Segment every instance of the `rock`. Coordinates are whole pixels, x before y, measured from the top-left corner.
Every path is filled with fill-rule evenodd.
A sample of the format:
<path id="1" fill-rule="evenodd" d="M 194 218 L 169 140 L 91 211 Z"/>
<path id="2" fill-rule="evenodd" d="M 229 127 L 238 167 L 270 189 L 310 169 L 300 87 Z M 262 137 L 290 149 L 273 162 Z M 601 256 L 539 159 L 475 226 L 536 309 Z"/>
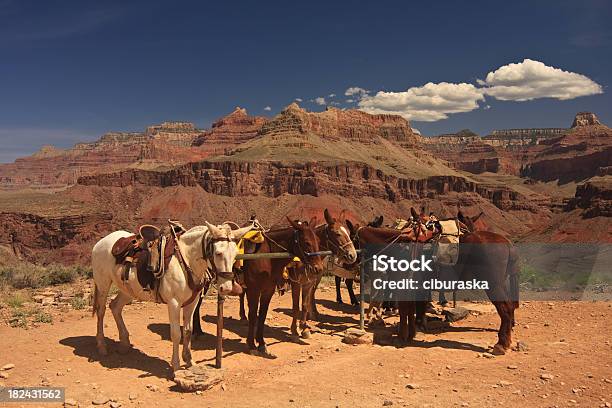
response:
<path id="1" fill-rule="evenodd" d="M 12 369 L 15 368 L 15 364 L 9 363 L 10 364 L 6 364 L 0 368 L 1 371 L 7 371 Z"/>
<path id="2" fill-rule="evenodd" d="M 107 397 L 101 395 L 96 397 L 92 400 L 92 404 L 95 405 L 104 405 L 110 401 L 111 400 Z"/>
<path id="3" fill-rule="evenodd" d="M 445 316 L 447 322 L 456 322 L 465 319 L 469 314 L 469 310 L 463 307 L 459 307 L 444 309 L 442 312 Z"/>
<path id="4" fill-rule="evenodd" d="M 575 117 L 571 127 L 573 128 L 586 126 L 601 125 L 601 123 L 595 114 L 590 112 L 578 112 Z"/>
<path id="5" fill-rule="evenodd" d="M 4 379 L 8 379 L 9 378 L 9 374 L 5 372 L 0 372 L 0 378 Z"/>
<path id="6" fill-rule="evenodd" d="M 64 401 L 64 407 L 76 407 L 78 406 L 78 402 L 76 400 L 69 398 Z"/>
<path id="7" fill-rule="evenodd" d="M 148 384 L 147 383 L 146 388 L 153 392 L 155 392 L 159 391 L 159 387 L 156 385 L 152 384 Z"/>
<path id="8" fill-rule="evenodd" d="M 374 337 L 373 334 L 356 328 L 350 328 L 345 331 L 345 335 L 342 341 L 347 344 L 355 344 L 353 345 L 362 344 L 373 344 Z"/>
<path id="9" fill-rule="evenodd" d="M 393 405 L 393 401 L 389 400 L 384 400 L 382 405 L 385 406 L 389 406 Z"/>
<path id="10" fill-rule="evenodd" d="M 507 369 L 514 370 L 518 369 L 518 366 L 514 365 L 509 365 L 508 364 Z"/>
<path id="11" fill-rule="evenodd" d="M 513 384 L 514 383 L 505 380 L 501 380 L 498 382 L 498 386 L 499 385 L 503 387 L 509 386 Z"/>
<path id="12" fill-rule="evenodd" d="M 554 379 L 554 375 L 553 375 L 549 373 L 542 373 L 540 376 L 541 379 L 546 380 L 550 380 Z"/>
<path id="13" fill-rule="evenodd" d="M 134 393 L 129 393 L 128 398 L 129 400 L 133 401 L 137 399 L 138 398 L 138 394 Z"/>
<path id="14" fill-rule="evenodd" d="M 119 402 L 115 401 L 111 401 L 110 403 L 110 407 L 113 408 L 119 408 L 123 405 Z"/>
<path id="15" fill-rule="evenodd" d="M 515 351 L 524 352 L 529 350 L 529 347 L 526 342 L 522 341 L 518 341 L 514 349 Z"/>
<path id="16" fill-rule="evenodd" d="M 422 387 L 419 384 L 409 383 L 407 384 L 406 384 L 405 388 L 413 390 L 419 389 Z"/>
<path id="17" fill-rule="evenodd" d="M 174 375 L 174 382 L 183 390 L 192 392 L 197 390 L 204 391 L 222 382 L 223 378 L 223 371 L 212 367 L 194 365 L 186 369 L 177 370 Z"/>

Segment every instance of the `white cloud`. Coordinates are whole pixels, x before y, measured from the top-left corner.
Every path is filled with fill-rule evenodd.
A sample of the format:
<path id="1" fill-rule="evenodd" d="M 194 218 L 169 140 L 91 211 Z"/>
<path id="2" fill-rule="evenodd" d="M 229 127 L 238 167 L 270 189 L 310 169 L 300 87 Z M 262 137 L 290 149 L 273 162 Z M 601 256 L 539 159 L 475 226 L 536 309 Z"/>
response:
<path id="1" fill-rule="evenodd" d="M 302 98 L 295 98 L 295 101 L 300 102 L 304 101 L 303 100 Z"/>
<path id="2" fill-rule="evenodd" d="M 314 99 L 314 102 L 319 105 L 326 105 L 326 101 L 324 97 L 318 97 Z"/>
<path id="3" fill-rule="evenodd" d="M 271 111 L 271 107 L 269 106 L 267 106 L 262 110 L 267 111 Z"/>
<path id="4" fill-rule="evenodd" d="M 346 99 L 347 104 L 348 103 L 352 103 L 356 101 L 353 99 Z"/>
<path id="5" fill-rule="evenodd" d="M 334 93 L 332 93 L 328 95 L 329 98 L 333 98 L 337 95 Z"/>
<path id="6" fill-rule="evenodd" d="M 584 75 L 548 66 L 541 62 L 525 58 L 522 62 L 508 64 L 488 73 L 484 81 L 478 80 L 478 84 L 483 86 L 482 90 L 488 95 L 500 100 L 525 101 L 540 98 L 555 98 L 561 100 L 566 100 L 589 95 L 599 94 L 603 92 L 601 86 Z"/>
<path id="7" fill-rule="evenodd" d="M 370 92 L 360 87 L 350 87 L 345 91 L 344 95 L 347 96 L 355 96 L 355 98 L 359 99 L 369 93 Z"/>
<path id="8" fill-rule="evenodd" d="M 469 112 L 479 107 L 478 102 L 484 100 L 483 92 L 472 84 L 464 83 L 457 84 L 444 82 L 434 83 L 430 82 L 420 87 L 413 87 L 403 92 L 388 92 L 380 91 L 372 96 L 364 96 L 359 102 L 359 108 L 364 111 L 375 114 L 398 114 L 409 120 L 422 121 L 435 121 L 447 118 L 449 113 Z"/>

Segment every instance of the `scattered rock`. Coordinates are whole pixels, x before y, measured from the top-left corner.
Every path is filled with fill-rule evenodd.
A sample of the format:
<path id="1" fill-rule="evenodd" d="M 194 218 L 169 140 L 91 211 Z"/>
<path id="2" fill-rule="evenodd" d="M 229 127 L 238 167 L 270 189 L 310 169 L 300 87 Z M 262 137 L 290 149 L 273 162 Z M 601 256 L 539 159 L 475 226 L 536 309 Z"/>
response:
<path id="1" fill-rule="evenodd" d="M 9 378 L 9 374 L 5 372 L 0 372 L 0 378 L 3 379 L 7 379 Z"/>
<path id="2" fill-rule="evenodd" d="M 104 405 L 109 402 L 110 399 L 108 397 L 100 395 L 100 396 L 95 397 L 92 401 L 92 404 L 95 405 Z"/>
<path id="3" fill-rule="evenodd" d="M 542 373 L 540 376 L 541 379 L 546 380 L 550 380 L 554 379 L 554 375 L 547 373 Z"/>
<path id="4" fill-rule="evenodd" d="M 119 402 L 115 401 L 111 401 L 110 403 L 110 407 L 113 408 L 119 408 L 123 405 Z"/>
<path id="5" fill-rule="evenodd" d="M 453 308 L 445 309 L 441 312 L 446 318 L 446 322 L 457 322 L 466 318 L 471 312 L 464 307 L 458 306 Z"/>
<path id="6" fill-rule="evenodd" d="M 512 385 L 514 383 L 505 380 L 501 380 L 497 383 L 501 386 L 504 387 Z"/>
<path id="7" fill-rule="evenodd" d="M 393 405 L 393 401 L 389 400 L 384 400 L 383 405 L 384 406 L 389 406 Z"/>
<path id="8" fill-rule="evenodd" d="M 362 344 L 372 344 L 374 338 L 373 334 L 356 328 L 350 328 L 345 331 L 345 335 L 342 341 L 347 344 L 351 344 L 355 345 Z"/>
<path id="9" fill-rule="evenodd" d="M 207 390 L 223 381 L 223 371 L 221 370 L 206 366 L 201 366 L 195 365 L 185 369 L 176 371 L 174 377 L 174 382 L 182 389 L 186 391 L 195 391 L 199 390 L 202 391 Z"/>
<path id="10" fill-rule="evenodd" d="M 522 341 L 518 341 L 514 349 L 515 351 L 524 352 L 529 350 L 529 347 L 526 342 Z"/>
<path id="11" fill-rule="evenodd" d="M 64 407 L 76 407 L 78 406 L 78 402 L 76 400 L 68 398 L 64 402 Z"/>
<path id="12" fill-rule="evenodd" d="M 418 384 L 410 383 L 406 385 L 405 388 L 414 390 L 419 389 L 422 387 Z"/>
<path id="13" fill-rule="evenodd" d="M 135 393 L 129 393 L 128 398 L 129 400 L 133 401 L 137 399 L 138 397 L 139 396 Z"/>
<path id="14" fill-rule="evenodd" d="M 516 365 L 509 365 L 508 364 L 507 369 L 514 370 L 518 369 L 518 366 Z"/>
<path id="15" fill-rule="evenodd" d="M 15 364 L 9 363 L 10 364 L 6 364 L 0 368 L 1 371 L 7 371 L 12 369 L 15 368 Z"/>
<path id="16" fill-rule="evenodd" d="M 306 361 L 306 359 L 304 358 L 300 358 L 302 359 L 299 359 L 298 358 L 297 363 L 305 363 Z"/>
<path id="17" fill-rule="evenodd" d="M 147 383 L 146 388 L 153 392 L 155 392 L 159 391 L 159 387 L 156 385 L 152 384 L 148 384 Z"/>

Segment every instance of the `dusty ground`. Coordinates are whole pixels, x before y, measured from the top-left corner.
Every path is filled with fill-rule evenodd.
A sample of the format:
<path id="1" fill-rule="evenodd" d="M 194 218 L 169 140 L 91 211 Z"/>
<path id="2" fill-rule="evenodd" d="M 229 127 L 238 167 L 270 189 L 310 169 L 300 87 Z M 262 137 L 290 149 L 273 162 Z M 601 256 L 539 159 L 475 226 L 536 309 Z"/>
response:
<path id="1" fill-rule="evenodd" d="M 236 298 L 226 302 L 225 384 L 200 394 L 179 392 L 169 378 L 170 345 L 166 311 L 163 305 L 137 303 L 126 307 L 124 314 L 134 348 L 127 356 L 115 353 L 117 332 L 111 313 L 107 313 L 106 335 L 110 338 L 111 354 L 102 359 L 95 352 L 95 322 L 88 310 L 69 310 L 54 318 L 54 324 L 43 324 L 28 330 L 0 325 L 0 367 L 11 362 L 16 367 L 3 373 L 9 377 L 0 381 L 5 386 L 33 386 L 47 380 L 52 386 L 66 387 L 67 397 L 86 407 L 99 395 L 118 401 L 124 407 L 221 407 L 374 407 L 386 405 L 416 407 L 492 406 L 555 407 L 599 407 L 612 402 L 612 347 L 609 337 L 609 322 L 612 315 L 612 302 L 532 302 L 521 304 L 513 339 L 527 343 L 529 350 L 492 358 L 484 354 L 495 341 L 498 318 L 489 305 L 466 305 L 481 311 L 441 332 L 427 334 L 419 333 L 414 344 L 405 348 L 375 345 L 349 346 L 341 342 L 343 329 L 358 325 L 358 314 L 347 306 L 336 306 L 330 289 L 320 293 L 320 311 L 326 316 L 319 329 L 306 344 L 290 342 L 288 309 L 291 296 L 274 296 L 266 334 L 272 352 L 279 356 L 275 361 L 244 354 L 246 326 L 238 320 L 238 303 Z M 204 313 L 206 336 L 195 341 L 194 361 L 201 365 L 214 360 L 214 317 L 209 316 L 215 305 L 208 300 Z M 540 377 L 545 373 L 553 375 L 549 381 Z M 388 318 L 391 325 L 397 318 Z"/>

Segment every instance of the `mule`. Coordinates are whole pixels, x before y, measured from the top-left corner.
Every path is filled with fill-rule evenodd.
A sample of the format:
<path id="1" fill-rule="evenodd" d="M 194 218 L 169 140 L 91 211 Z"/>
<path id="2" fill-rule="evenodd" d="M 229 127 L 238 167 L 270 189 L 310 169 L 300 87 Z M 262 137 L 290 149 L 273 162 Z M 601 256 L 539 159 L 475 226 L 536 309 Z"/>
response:
<path id="1" fill-rule="evenodd" d="M 308 324 L 308 319 L 313 317 L 315 296 L 315 291 L 322 277 L 322 272 L 315 275 L 309 273 L 302 263 L 295 268 L 291 268 L 289 272 L 289 278 L 291 286 L 293 317 L 291 327 L 291 332 L 295 339 L 300 336 L 297 329 L 299 323 L 302 338 L 310 338 L 310 328 Z M 333 262 L 337 264 L 340 263 L 351 264 L 355 262 L 357 258 L 357 253 L 348 231 L 344 224 L 344 210 L 337 221 L 325 208 L 324 215 L 326 223 L 316 227 L 315 232 L 320 242 L 320 250 L 325 251 L 332 251 L 334 259 Z M 302 302 L 300 307 L 300 294 Z"/>
<path id="2" fill-rule="evenodd" d="M 232 280 L 228 273 L 232 269 L 238 250 L 235 242 L 253 227 L 247 227 L 232 231 L 227 224 L 216 226 L 206 222 L 206 226 L 195 226 L 178 237 L 176 244 L 177 255 L 172 256 L 164 275 L 160 278 L 158 294 L 162 301 L 167 304 L 173 348 L 171 363 L 173 372 L 180 368 L 179 351 L 179 343 L 181 338 L 180 313 L 182 308 L 184 325 L 182 358 L 187 365 L 191 365 L 191 354 L 190 349 L 192 317 L 199 293 L 207 281 L 207 272 L 216 273 L 220 294 L 232 294 L 233 286 Z M 103 238 L 94 245 L 92 252 L 92 264 L 94 281 L 93 312 L 97 317 L 97 327 L 96 340 L 98 352 L 102 355 L 108 354 L 104 332 L 104 318 L 108 293 L 112 283 L 118 287 L 119 292 L 109 305 L 118 328 L 121 353 L 127 352 L 131 347 L 128 331 L 122 317 L 122 309 L 135 298 L 142 301 L 155 301 L 156 297 L 153 292 L 145 290 L 139 283 L 135 273 L 130 273 L 127 281 L 123 281 L 123 265 L 117 263 L 111 252 L 113 245 L 121 238 L 131 236 L 132 232 L 116 231 Z M 190 282 L 198 283 L 192 288 Z"/>
<path id="3" fill-rule="evenodd" d="M 246 287 L 246 294 L 248 305 L 248 326 L 247 345 L 250 354 L 257 355 L 267 358 L 276 358 L 276 356 L 268 351 L 264 338 L 265 321 L 271 299 L 278 285 L 284 281 L 283 270 L 293 260 L 288 258 L 272 259 L 263 259 L 245 260 L 243 268 Z M 324 268 L 321 256 L 311 256 L 307 254 L 320 251 L 320 241 L 313 227 L 316 223 L 316 217 L 309 222 L 297 222 L 288 218 L 291 227 L 265 232 L 265 240 L 258 248 L 255 253 L 288 252 L 298 257 L 303 261 L 305 269 L 312 274 L 320 274 Z"/>
<path id="4" fill-rule="evenodd" d="M 519 289 L 518 284 L 518 257 L 517 250 L 509 239 L 497 233 L 489 231 L 476 231 L 473 224 L 482 214 L 472 218 L 466 217 L 459 211 L 457 219 L 467 227 L 466 232 L 460 236 L 459 243 L 460 247 L 458 260 L 454 268 L 456 276 L 463 280 L 471 276 L 479 280 L 488 281 L 489 289 L 484 291 L 495 307 L 501 321 L 498 333 L 498 341 L 493 347 L 493 354 L 505 354 L 511 345 L 511 336 L 512 328 L 515 324 L 514 311 L 519 307 L 518 296 Z M 408 342 L 415 337 L 417 319 L 425 323 L 425 302 L 400 302 L 400 325 L 399 329 L 400 339 Z M 411 238 L 419 242 L 425 242 L 431 240 L 430 232 L 424 231 L 421 217 L 413 217 L 417 224 L 414 228 Z"/>

